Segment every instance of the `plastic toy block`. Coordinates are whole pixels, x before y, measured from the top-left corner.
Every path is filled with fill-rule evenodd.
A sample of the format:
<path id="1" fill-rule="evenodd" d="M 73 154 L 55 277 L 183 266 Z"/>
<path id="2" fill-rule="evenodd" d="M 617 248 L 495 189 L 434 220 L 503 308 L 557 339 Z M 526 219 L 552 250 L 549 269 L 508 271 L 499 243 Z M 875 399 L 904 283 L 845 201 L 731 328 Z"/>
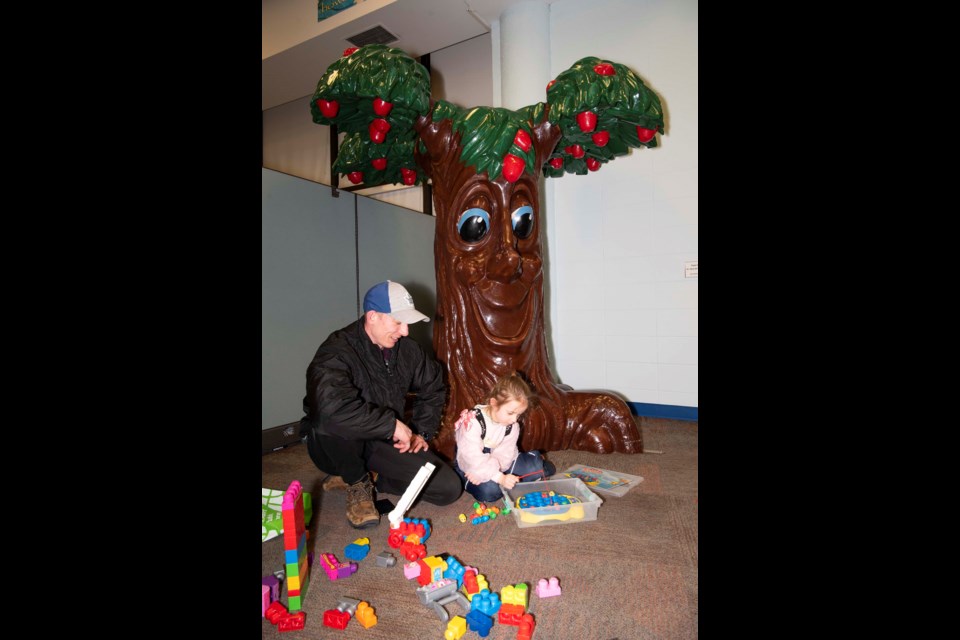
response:
<path id="1" fill-rule="evenodd" d="M 465 569 L 462 582 L 464 590 L 470 595 L 479 592 L 480 589 L 478 583 L 476 570 L 471 569 Z"/>
<path id="2" fill-rule="evenodd" d="M 442 575 L 445 578 L 457 580 L 458 588 L 462 586 L 465 569 L 457 559 L 452 556 L 448 556 L 447 561 L 447 568 Z"/>
<path id="3" fill-rule="evenodd" d="M 341 597 L 338 601 L 336 608 L 338 611 L 345 612 L 351 615 L 354 615 L 358 606 L 361 602 L 360 600 L 346 597 Z"/>
<path id="4" fill-rule="evenodd" d="M 421 570 L 419 562 L 410 562 L 403 565 L 404 577 L 408 580 L 419 576 Z"/>
<path id="5" fill-rule="evenodd" d="M 299 596 L 300 594 L 300 590 L 288 590 L 288 596 Z"/>
<path id="6" fill-rule="evenodd" d="M 280 601 L 273 601 L 266 610 L 264 616 L 266 618 L 273 624 L 277 624 L 277 623 L 281 617 L 288 615 L 288 610 Z"/>
<path id="7" fill-rule="evenodd" d="M 262 585 L 268 587 L 270 596 L 270 602 L 275 601 L 280 599 L 280 581 L 273 575 L 262 577 Z"/>
<path id="8" fill-rule="evenodd" d="M 388 514 L 388 518 L 391 528 L 395 528 L 399 525 L 405 514 L 422 490 L 430 476 L 435 469 L 434 465 L 428 462 L 423 465 L 409 485 L 401 497 L 393 511 Z"/>
<path id="9" fill-rule="evenodd" d="M 514 586 L 508 585 L 502 588 L 500 596 L 501 600 L 504 604 L 516 604 L 525 609 L 527 605 L 527 597 L 528 591 L 526 583 L 520 583 Z"/>
<path id="10" fill-rule="evenodd" d="M 323 620 L 324 626 L 342 630 L 345 629 L 351 617 L 349 613 L 335 609 L 333 609 L 324 611 Z"/>
<path id="11" fill-rule="evenodd" d="M 288 589 L 290 593 L 295 592 L 299 593 L 300 589 L 300 580 L 299 576 L 291 576 L 288 581 Z"/>
<path id="12" fill-rule="evenodd" d="M 457 602 L 466 612 L 471 610 L 470 604 L 464 596 L 456 590 L 457 586 L 455 580 L 442 579 L 417 589 L 416 593 L 421 603 L 433 609 L 443 623 L 449 621 L 449 615 L 443 606 L 452 602 Z"/>
<path id="13" fill-rule="evenodd" d="M 537 587 L 537 594 L 539 598 L 544 598 L 557 596 L 561 596 L 561 590 L 557 577 L 552 577 L 548 580 L 544 579 L 539 579 Z"/>
<path id="14" fill-rule="evenodd" d="M 288 602 L 291 611 L 300 611 L 302 607 L 302 595 L 288 595 Z"/>
<path id="15" fill-rule="evenodd" d="M 342 563 L 331 553 L 323 553 L 321 556 L 321 564 L 331 581 L 347 577 L 358 571 L 356 562 Z"/>
<path id="16" fill-rule="evenodd" d="M 370 549 L 369 544 L 365 545 L 355 544 L 357 543 L 351 543 L 345 547 L 344 554 L 347 559 L 357 561 L 362 561 L 367 555 Z"/>
<path id="17" fill-rule="evenodd" d="M 435 556 L 429 556 L 420 561 L 429 567 L 430 571 L 431 581 L 436 581 L 444 577 L 443 573 L 447 568 L 447 563 L 442 558 Z"/>
<path id="18" fill-rule="evenodd" d="M 370 540 L 366 537 L 361 537 L 363 538 L 354 539 L 353 544 L 359 545 L 361 546 L 370 544 Z"/>
<path id="19" fill-rule="evenodd" d="M 376 562 L 377 566 L 384 567 L 391 567 L 396 565 L 397 560 L 391 553 L 384 551 L 376 556 Z"/>
<path id="20" fill-rule="evenodd" d="M 369 628 L 377 624 L 378 620 L 374 610 L 369 604 L 364 601 L 362 601 L 357 605 L 355 619 L 365 628 Z"/>
<path id="21" fill-rule="evenodd" d="M 498 612 L 501 606 L 500 598 L 498 594 L 489 592 L 489 590 L 485 589 L 473 597 L 470 602 L 471 604 L 471 610 L 479 610 L 480 612 L 492 617 Z"/>
<path id="22" fill-rule="evenodd" d="M 300 630 L 304 629 L 306 613 L 300 610 L 300 612 L 283 617 L 278 624 L 278 628 L 279 632 L 284 632 Z"/>
<path id="23" fill-rule="evenodd" d="M 426 549 L 424 544 L 416 544 L 405 541 L 401 543 L 399 549 L 400 553 L 409 561 L 414 561 L 426 557 Z"/>
<path id="24" fill-rule="evenodd" d="M 481 592 L 485 589 L 489 591 L 489 586 L 484 574 L 480 574 L 476 577 L 478 590 L 477 593 Z M 472 601 L 472 597 L 476 594 L 468 593 L 468 599 Z"/>
<path id="25" fill-rule="evenodd" d="M 280 568 L 280 570 L 275 571 L 272 575 L 277 578 L 278 581 L 282 582 L 286 578 L 286 574 L 284 570 Z"/>
<path id="26" fill-rule="evenodd" d="M 492 627 L 493 621 L 491 617 L 472 608 L 471 611 L 467 614 L 466 619 L 469 629 L 476 632 L 481 637 L 487 637 Z"/>
<path id="27" fill-rule="evenodd" d="M 525 613 L 524 607 L 516 604 L 509 604 L 503 603 L 498 613 L 498 619 L 501 624 L 517 626 L 520 624 L 522 615 Z"/>
<path id="28" fill-rule="evenodd" d="M 461 616 L 453 616 L 450 620 L 445 631 L 444 636 L 445 640 L 458 640 L 466 633 L 467 627 L 466 620 Z"/>
<path id="29" fill-rule="evenodd" d="M 266 611 L 269 606 L 270 602 L 270 587 L 262 584 L 262 618 L 265 617 Z"/>
<path id="30" fill-rule="evenodd" d="M 533 616 L 530 614 L 524 614 L 521 619 L 517 634 L 517 640 L 531 640 L 531 637 L 535 628 L 535 622 Z"/>

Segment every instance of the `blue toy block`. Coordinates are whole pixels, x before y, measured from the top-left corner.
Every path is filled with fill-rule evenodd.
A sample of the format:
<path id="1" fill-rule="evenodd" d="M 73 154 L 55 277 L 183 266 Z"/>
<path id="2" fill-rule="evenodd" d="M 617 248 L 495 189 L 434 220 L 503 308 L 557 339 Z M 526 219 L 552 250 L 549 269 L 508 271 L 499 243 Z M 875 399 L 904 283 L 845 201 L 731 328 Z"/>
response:
<path id="1" fill-rule="evenodd" d="M 466 615 L 466 619 L 469 629 L 476 632 L 480 637 L 484 638 L 488 636 L 494 622 L 491 617 L 471 607 L 471 611 Z"/>
<path id="2" fill-rule="evenodd" d="M 352 543 L 345 547 L 344 554 L 347 559 L 355 561 L 361 561 L 366 557 L 370 549 L 370 545 L 360 545 Z"/>
<path id="3" fill-rule="evenodd" d="M 471 601 L 471 610 L 477 610 L 489 616 L 495 616 L 501 606 L 500 596 L 496 593 L 492 593 L 487 589 L 483 589 L 477 594 L 475 594 Z"/>
<path id="4" fill-rule="evenodd" d="M 465 570 L 461 563 L 454 556 L 448 556 L 446 560 L 447 564 L 447 568 L 443 575 L 444 578 L 456 580 L 458 588 L 462 587 Z"/>

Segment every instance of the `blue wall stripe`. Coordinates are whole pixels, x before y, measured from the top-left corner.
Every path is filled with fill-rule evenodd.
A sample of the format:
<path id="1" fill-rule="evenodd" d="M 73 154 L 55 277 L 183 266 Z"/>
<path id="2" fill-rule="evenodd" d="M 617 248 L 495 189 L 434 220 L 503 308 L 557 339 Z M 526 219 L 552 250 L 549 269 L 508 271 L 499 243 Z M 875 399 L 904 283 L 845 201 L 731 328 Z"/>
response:
<path id="1" fill-rule="evenodd" d="M 698 407 L 692 407 L 668 405 L 645 403 L 628 402 L 628 404 L 635 415 L 640 416 L 672 419 L 692 421 L 698 421 Z"/>

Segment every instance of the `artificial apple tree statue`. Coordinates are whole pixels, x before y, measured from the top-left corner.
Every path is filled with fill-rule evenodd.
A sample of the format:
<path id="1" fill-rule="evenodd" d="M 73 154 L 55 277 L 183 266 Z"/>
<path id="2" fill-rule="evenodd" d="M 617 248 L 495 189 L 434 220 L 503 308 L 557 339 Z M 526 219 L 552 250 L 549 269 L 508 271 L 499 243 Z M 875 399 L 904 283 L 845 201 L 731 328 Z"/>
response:
<path id="1" fill-rule="evenodd" d="M 431 101 L 429 75 L 424 67 L 403 52 L 379 44 L 345 51 L 320 79 L 311 107 L 316 124 L 334 124 L 346 135 L 333 169 L 367 186 L 390 183 L 417 184 L 431 178 L 437 222 L 434 247 L 437 288 L 437 309 L 432 340 L 437 357 L 447 367 L 449 392 L 437 447 L 449 456 L 454 452 L 453 426 L 461 410 L 481 401 L 498 377 L 517 370 L 527 378 L 540 400 L 524 418 L 520 447 L 544 450 L 574 449 L 603 453 L 642 453 L 642 438 L 627 405 L 615 396 L 600 392 L 576 391 L 555 382 L 549 370 L 544 328 L 543 277 L 540 238 L 539 176 L 560 177 L 566 172 L 584 175 L 636 147 L 655 147 L 664 122 L 659 98 L 626 66 L 590 57 L 582 59 L 547 85 L 547 101 L 516 110 L 487 107 L 462 108 L 444 101 Z"/>

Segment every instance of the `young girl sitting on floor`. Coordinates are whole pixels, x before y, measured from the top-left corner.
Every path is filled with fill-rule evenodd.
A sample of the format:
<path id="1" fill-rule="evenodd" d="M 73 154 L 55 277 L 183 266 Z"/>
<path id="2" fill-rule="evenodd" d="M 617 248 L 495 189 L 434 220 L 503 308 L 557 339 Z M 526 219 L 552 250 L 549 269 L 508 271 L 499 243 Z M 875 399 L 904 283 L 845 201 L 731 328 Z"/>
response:
<path id="1" fill-rule="evenodd" d="M 525 381 L 514 373 L 499 379 L 487 395 L 488 404 L 464 410 L 456 424 L 455 435 L 457 446 L 454 469 L 465 482 L 465 490 L 482 502 L 492 502 L 504 497 L 501 488 L 512 489 L 517 482 L 541 480 L 554 474 L 556 468 L 536 450 L 521 454 L 518 449 L 519 427 L 518 420 L 536 399 Z"/>

